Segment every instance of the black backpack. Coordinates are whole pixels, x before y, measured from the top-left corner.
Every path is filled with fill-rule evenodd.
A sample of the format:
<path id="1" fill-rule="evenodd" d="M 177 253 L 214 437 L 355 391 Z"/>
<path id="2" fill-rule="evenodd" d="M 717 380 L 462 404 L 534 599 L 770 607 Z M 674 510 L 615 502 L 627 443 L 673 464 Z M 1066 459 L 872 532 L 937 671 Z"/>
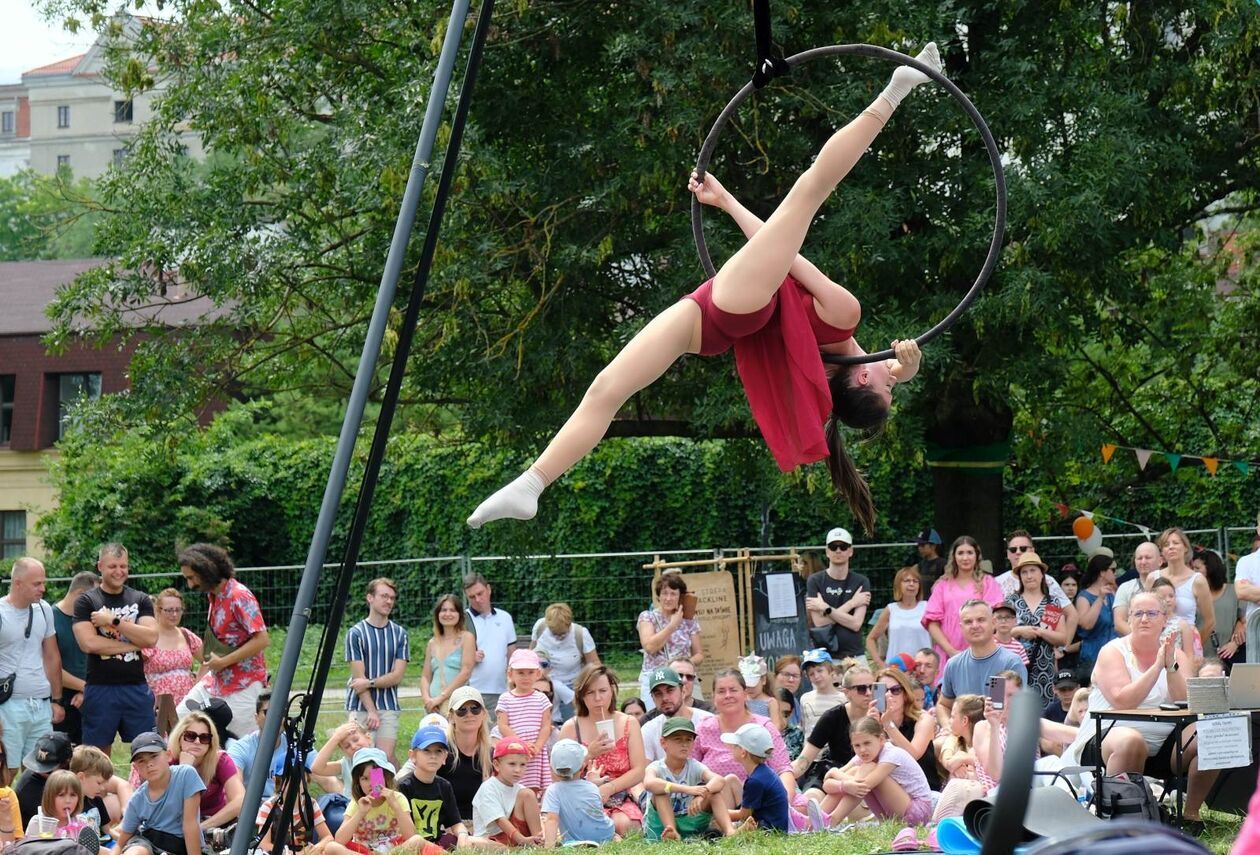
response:
<path id="1" fill-rule="evenodd" d="M 1139 774 L 1122 774 L 1117 776 L 1103 776 L 1101 790 L 1098 796 L 1098 816 L 1105 819 L 1142 819 L 1158 823 L 1166 823 L 1167 819 L 1155 796 L 1147 778 Z"/>

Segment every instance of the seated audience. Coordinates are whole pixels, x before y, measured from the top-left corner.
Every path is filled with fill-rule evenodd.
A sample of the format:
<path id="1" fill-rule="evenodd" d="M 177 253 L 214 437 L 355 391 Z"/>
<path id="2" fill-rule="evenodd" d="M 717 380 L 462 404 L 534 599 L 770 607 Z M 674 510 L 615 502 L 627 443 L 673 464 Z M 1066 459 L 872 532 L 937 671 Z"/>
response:
<path id="1" fill-rule="evenodd" d="M 618 686 L 615 674 L 606 665 L 587 666 L 579 677 L 575 689 L 576 716 L 563 725 L 560 735 L 562 739 L 573 739 L 584 745 L 588 753 L 588 763 L 598 766 L 602 779 L 599 788 L 605 810 L 614 821 L 618 834 L 624 835 L 633 827 L 641 824 L 643 816 L 641 808 L 630 791 L 641 784 L 646 770 L 646 759 L 640 727 L 637 719 L 614 709 Z"/>
<path id="2" fill-rule="evenodd" d="M 1075 696 L 1079 687 L 1075 672 L 1071 670 L 1060 670 L 1056 676 L 1054 684 L 1055 699 L 1046 704 L 1043 710 L 1042 717 L 1049 720 L 1061 723 L 1065 722 Z"/>
<path id="3" fill-rule="evenodd" d="M 235 821 L 239 815 L 245 792 L 244 784 L 229 755 L 220 749 L 218 732 L 208 715 L 194 710 L 181 718 L 171 733 L 169 752 L 171 763 L 190 766 L 196 769 L 204 785 L 200 795 L 200 823 L 203 829 L 223 827 Z"/>
<path id="4" fill-rule="evenodd" d="M 425 840 L 417 835 L 409 802 L 395 787 L 395 769 L 381 749 L 370 747 L 360 749 L 353 755 L 351 797 L 341 825 L 334 836 L 337 842 L 352 849 L 363 846 L 370 852 L 389 852 L 398 848 L 421 850 L 425 849 Z"/>
<path id="5" fill-rule="evenodd" d="M 435 726 L 423 726 L 416 731 L 411 740 L 409 755 L 413 770 L 397 778 L 397 790 L 408 803 L 416 833 L 427 842 L 435 844 L 443 850 L 449 850 L 468 843 L 468 833 L 463 823 L 454 791 L 450 783 L 438 776 L 439 771 L 446 761 L 449 753 L 447 736 L 442 728 Z"/>
<path id="6" fill-rule="evenodd" d="M 940 764 L 948 777 L 932 817 L 933 823 L 949 816 L 960 816 L 966 804 L 975 799 L 983 798 L 989 790 L 989 776 L 983 772 L 983 764 L 975 749 L 975 728 L 983 719 L 986 709 L 985 698 L 975 693 L 957 696 L 950 712 L 948 734 L 937 740 L 937 751 Z"/>
<path id="7" fill-rule="evenodd" d="M 619 710 L 624 714 L 629 715 L 640 721 L 647 714 L 647 710 L 642 700 L 636 697 L 631 697 L 622 702 Z"/>
<path id="8" fill-rule="evenodd" d="M 794 760 L 798 757 L 804 747 L 804 734 L 800 727 L 791 723 L 791 716 L 793 711 L 795 699 L 791 691 L 785 688 L 780 688 L 775 691 L 780 715 L 775 720 L 788 752 L 789 759 Z"/>
<path id="9" fill-rule="evenodd" d="M 449 721 L 447 730 L 449 753 L 438 774 L 451 784 L 462 820 L 467 828 L 473 824 L 473 800 L 481 785 L 492 773 L 492 749 L 487 710 L 480 692 L 471 686 L 462 686 L 451 695 L 449 707 Z"/>
<path id="10" fill-rule="evenodd" d="M 785 655 L 777 658 L 774 667 L 774 684 L 777 695 L 780 690 L 786 689 L 792 696 L 792 711 L 787 724 L 801 726 L 801 710 L 799 699 L 803 672 L 802 658 L 795 655 Z"/>
<path id="11" fill-rule="evenodd" d="M 295 802 L 288 832 L 290 842 L 289 851 L 306 852 L 317 839 L 320 843 L 321 850 L 327 850 L 328 855 L 351 855 L 351 850 L 337 843 L 320 807 L 316 801 L 311 803 L 311 822 L 309 828 L 303 815 L 302 794 Z M 255 824 L 261 834 L 258 849 L 269 854 L 274 851 L 274 822 L 268 822 L 274 810 L 281 805 L 281 796 L 275 793 L 285 783 L 285 756 L 274 759 L 271 769 L 273 795 L 262 800 Z M 310 767 L 315 755 L 308 755 L 304 772 L 308 786 L 310 781 Z"/>
<path id="12" fill-rule="evenodd" d="M 919 763 L 931 790 L 939 790 L 941 785 L 932 743 L 936 733 L 936 720 L 934 716 L 923 711 L 913 692 L 909 678 L 898 668 L 886 668 L 877 673 L 876 678 L 885 688 L 885 710 L 882 714 L 877 709 L 873 697 L 867 714 L 877 719 L 884 728 L 889 744 L 906 752 Z"/>
<path id="13" fill-rule="evenodd" d="M 762 829 L 788 833 L 793 827 L 790 794 L 781 780 L 768 765 L 768 757 L 780 748 L 774 746 L 770 731 L 761 723 L 746 723 L 733 732 L 723 732 L 720 736 L 721 742 L 728 746 L 731 755 L 744 771 L 742 778 L 734 775 L 727 776 L 727 788 L 736 788 L 740 793 L 740 807 L 729 811 L 731 823 L 742 823 L 742 830 Z M 715 685 L 715 700 L 719 700 L 719 690 Z"/>
<path id="14" fill-rule="evenodd" d="M 539 802 L 534 792 L 519 784 L 529 760 L 528 747 L 516 740 L 500 740 L 493 752 L 493 774 L 483 782 L 473 801 L 474 833 L 478 836 L 510 848 L 539 846 L 544 840 Z"/>
<path id="15" fill-rule="evenodd" d="M 173 855 L 201 855 L 204 845 L 200 816 L 201 795 L 206 785 L 192 765 L 171 765 L 167 742 L 157 732 L 139 734 L 131 744 L 131 762 L 142 781 L 128 802 L 116 834 L 116 851 L 122 855 L 153 855 L 164 852 Z"/>
<path id="16" fill-rule="evenodd" d="M 998 645 L 994 636 L 993 610 L 988 601 L 973 599 L 965 602 L 960 609 L 961 628 L 966 640 L 966 648 L 950 658 L 945 667 L 940 690 L 939 704 L 947 715 L 956 697 L 965 694 L 984 694 L 990 678 L 1008 669 L 1020 675 L 1021 680 L 1026 679 L 1027 671 L 1019 657 Z"/>
<path id="17" fill-rule="evenodd" d="M 559 740 L 550 756 L 553 781 L 544 794 L 541 807 L 545 847 L 551 847 L 559 843 L 586 842 L 600 844 L 620 839 L 616 833 L 614 822 L 604 811 L 598 785 L 582 777 L 582 770 L 586 763 L 586 749 L 575 740 Z"/>
<path id="18" fill-rule="evenodd" d="M 851 724 L 868 713 L 872 699 L 874 679 L 869 669 L 864 666 L 855 666 L 844 673 L 842 680 L 845 702 L 828 709 L 806 735 L 806 741 L 800 754 L 792 764 L 792 770 L 796 778 L 802 777 L 823 749 L 827 749 L 828 755 L 827 767 L 832 768 L 846 764 L 853 757 L 850 736 Z"/>
<path id="19" fill-rule="evenodd" d="M 726 795 L 726 780 L 690 756 L 696 735 L 696 728 L 691 720 L 680 717 L 667 718 L 663 731 L 664 757 L 649 764 L 643 786 L 651 798 L 644 821 L 645 837 L 650 840 L 681 840 L 705 836 L 712 824 L 716 824 L 726 837 L 734 833 L 730 812 L 733 807 Z"/>
<path id="20" fill-rule="evenodd" d="M 1192 661 L 1172 635 L 1162 635 L 1167 619 L 1156 594 L 1141 591 L 1131 599 L 1129 615 L 1131 634 L 1112 640 L 1099 651 L 1087 712 L 1076 740 L 1064 754 L 1065 762 L 1091 765 L 1100 760 L 1109 775 L 1145 772 L 1149 761 L 1159 772 L 1175 765 L 1172 741 L 1174 724 L 1161 722 L 1121 722 L 1105 728 L 1101 746 L 1095 744 L 1095 729 L 1089 712 L 1112 709 L 1158 709 L 1160 704 L 1187 699 L 1186 674 L 1190 673 Z M 1193 723 L 1184 728 L 1182 761 L 1190 774 L 1184 814 L 1194 830 L 1201 829 L 1200 809 L 1218 772 L 1198 770 L 1198 744 Z"/>
<path id="21" fill-rule="evenodd" d="M 828 771 L 823 788 L 827 795 L 820 805 L 826 825 L 849 815 L 860 804 L 864 804 L 878 820 L 893 818 L 915 825 L 927 823 L 931 819 L 933 804 L 931 790 L 918 761 L 905 750 L 889 743 L 888 730 L 878 719 L 869 716 L 858 719 L 851 727 L 851 742 L 854 755 L 845 766 Z"/>
<path id="22" fill-rule="evenodd" d="M 24 771 L 14 784 L 13 790 L 18 802 L 23 826 L 27 825 L 37 813 L 42 800 L 45 784 L 50 774 L 55 771 L 69 768 L 72 755 L 72 747 L 68 736 L 58 731 L 40 737 L 35 747 L 23 760 Z"/>
<path id="23" fill-rule="evenodd" d="M 814 729 L 818 721 L 827 710 L 845 703 L 846 697 L 838 689 L 834 662 L 829 652 L 822 647 L 803 652 L 802 659 L 806 676 L 813 688 L 801 696 L 800 701 L 802 731 L 808 736 Z"/>
<path id="24" fill-rule="evenodd" d="M 679 717 L 687 719 L 697 726 L 706 719 L 712 717 L 712 713 L 691 707 L 680 675 L 670 667 L 655 669 L 649 680 L 650 692 L 655 709 L 647 717 L 641 729 L 646 761 L 661 760 L 665 755 L 661 736 L 664 723 L 669 717 Z"/>
<path id="25" fill-rule="evenodd" d="M 110 757 L 94 746 L 80 745 L 73 750 L 69 768 L 78 778 L 84 795 L 84 812 L 98 833 L 107 832 L 120 820 L 133 791 L 129 783 L 115 774 Z"/>

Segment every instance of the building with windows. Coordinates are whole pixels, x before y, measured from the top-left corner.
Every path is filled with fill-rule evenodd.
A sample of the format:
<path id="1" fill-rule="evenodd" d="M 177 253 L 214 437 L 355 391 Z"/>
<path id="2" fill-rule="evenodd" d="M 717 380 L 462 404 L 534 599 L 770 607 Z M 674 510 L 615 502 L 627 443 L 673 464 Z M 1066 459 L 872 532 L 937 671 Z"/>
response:
<path id="1" fill-rule="evenodd" d="M 40 514 L 56 505 L 56 494 L 48 479 L 48 457 L 53 454 L 77 402 L 128 388 L 128 367 L 139 337 L 124 344 L 119 340 L 99 349 L 84 342 L 72 343 L 63 354 L 51 355 L 41 339 L 52 327 L 45 311 L 59 287 L 70 283 L 77 275 L 105 263 L 100 259 L 0 263 L 0 415 L 0 559 L 42 552 L 32 530 Z M 158 300 L 135 318 L 136 327 L 171 326 L 195 322 L 208 312 L 209 302 L 168 288 L 166 300 Z"/>
<path id="2" fill-rule="evenodd" d="M 161 96 L 162 85 L 133 97 L 115 90 L 103 75 L 106 47 L 100 38 L 87 52 L 23 72 L 19 83 L 0 84 L 0 176 L 11 175 L 25 167 L 42 174 L 53 174 L 68 167 L 76 177 L 96 178 L 112 166 L 121 165 L 138 128 L 153 115 L 153 101 Z M 188 131 L 180 139 L 191 156 L 202 154 L 198 135 Z M 122 36 L 140 26 L 141 19 L 123 15 Z"/>

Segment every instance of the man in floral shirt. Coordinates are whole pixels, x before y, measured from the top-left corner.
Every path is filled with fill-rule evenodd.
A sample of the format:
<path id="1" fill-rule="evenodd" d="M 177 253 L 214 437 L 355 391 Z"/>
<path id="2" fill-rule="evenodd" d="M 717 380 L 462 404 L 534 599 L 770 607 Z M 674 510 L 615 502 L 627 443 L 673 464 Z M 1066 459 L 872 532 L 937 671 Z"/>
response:
<path id="1" fill-rule="evenodd" d="M 188 701 L 195 701 L 203 707 L 212 696 L 222 698 L 231 708 L 233 715 L 230 730 L 239 738 L 258 728 L 255 716 L 256 702 L 266 683 L 267 675 L 264 654 L 270 640 L 258 601 L 249 589 L 234 578 L 234 567 L 226 551 L 217 546 L 202 543 L 190 546 L 178 556 L 180 571 L 190 589 L 206 592 L 210 599 L 208 621 L 213 636 L 229 651 L 221 655 L 210 653 L 203 663 L 199 680 L 176 710 L 181 717 L 189 710 Z"/>

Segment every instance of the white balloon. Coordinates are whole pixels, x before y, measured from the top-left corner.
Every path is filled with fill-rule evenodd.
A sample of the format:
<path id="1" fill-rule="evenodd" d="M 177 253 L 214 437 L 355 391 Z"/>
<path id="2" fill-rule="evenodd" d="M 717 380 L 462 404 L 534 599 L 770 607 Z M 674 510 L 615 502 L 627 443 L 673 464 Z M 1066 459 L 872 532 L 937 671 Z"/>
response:
<path id="1" fill-rule="evenodd" d="M 1089 555 L 1095 550 L 1103 544 L 1103 534 L 1096 524 L 1088 538 L 1077 538 L 1078 544 L 1084 554 Z"/>

